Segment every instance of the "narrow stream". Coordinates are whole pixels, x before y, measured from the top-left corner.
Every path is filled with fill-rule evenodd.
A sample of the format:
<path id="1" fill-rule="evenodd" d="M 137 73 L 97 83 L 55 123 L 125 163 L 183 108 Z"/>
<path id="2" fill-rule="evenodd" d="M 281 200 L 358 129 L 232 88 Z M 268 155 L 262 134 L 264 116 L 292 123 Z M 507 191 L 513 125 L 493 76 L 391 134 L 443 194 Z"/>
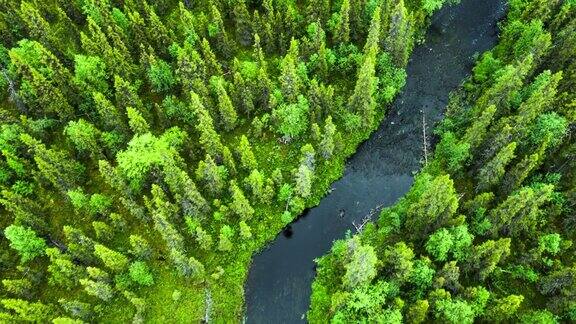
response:
<path id="1" fill-rule="evenodd" d="M 317 207 L 309 210 L 282 233 L 263 251 L 254 257 L 246 285 L 246 323 L 296 323 L 305 321 L 304 315 L 309 306 L 312 282 L 315 274 L 314 259 L 328 252 L 334 240 L 343 238 L 347 230 L 354 230 L 353 221 L 359 222 L 378 207 L 391 205 L 408 191 L 413 181 L 413 174 L 420 168 L 422 157 L 422 110 L 430 133 L 434 124 L 440 120 L 450 92 L 458 87 L 471 70 L 475 55 L 490 49 L 497 40 L 497 21 L 505 15 L 505 0 L 464 0 L 458 5 L 445 7 L 435 15 L 424 44 L 416 48 L 407 69 L 407 84 L 394 103 L 380 127 L 369 139 L 360 146 L 357 152 L 347 163 L 343 178 L 334 183 L 332 193 L 325 197 Z"/>

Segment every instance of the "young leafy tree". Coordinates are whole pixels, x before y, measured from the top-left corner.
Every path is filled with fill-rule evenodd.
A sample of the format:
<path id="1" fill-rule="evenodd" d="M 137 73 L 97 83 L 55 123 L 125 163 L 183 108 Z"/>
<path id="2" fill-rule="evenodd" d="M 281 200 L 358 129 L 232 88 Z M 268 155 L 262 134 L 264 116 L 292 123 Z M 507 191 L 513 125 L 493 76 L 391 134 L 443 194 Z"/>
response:
<path id="1" fill-rule="evenodd" d="M 106 70 L 106 65 L 100 57 L 96 56 L 75 55 L 74 59 L 75 63 L 74 72 L 74 77 L 73 82 L 78 86 L 80 90 L 85 92 L 87 95 L 91 95 L 93 92 L 108 93 L 108 86 Z"/>
<path id="2" fill-rule="evenodd" d="M 377 275 L 376 266 L 378 262 L 378 259 L 373 247 L 369 245 L 363 245 L 359 242 L 358 237 L 351 239 L 355 242 L 349 241 L 348 244 L 348 249 L 351 250 L 351 256 L 349 261 L 344 266 L 346 272 L 345 273 L 342 279 L 344 287 L 350 290 L 363 285 L 367 284 Z"/>
<path id="3" fill-rule="evenodd" d="M 452 235 L 444 227 L 430 235 L 428 240 L 426 244 L 426 251 L 437 261 L 446 261 L 448 257 L 448 254 L 454 244 Z"/>
<path id="4" fill-rule="evenodd" d="M 150 286 L 154 284 L 154 280 L 149 268 L 145 262 L 141 261 L 136 261 L 131 264 L 129 268 L 129 272 L 131 279 L 140 285 L 145 286 Z"/>
<path id="5" fill-rule="evenodd" d="M 17 251 L 21 258 L 21 263 L 25 263 L 45 254 L 46 244 L 42 238 L 39 238 L 34 230 L 17 225 L 10 225 L 4 229 L 4 235 L 9 241 L 10 247 Z"/>
<path id="6" fill-rule="evenodd" d="M 173 88 L 176 83 L 176 80 L 171 67 L 168 63 L 161 59 L 158 59 L 153 56 L 149 63 L 148 74 L 147 72 L 148 79 L 151 85 L 153 90 L 158 93 L 162 93 L 169 92 Z"/>
<path id="7" fill-rule="evenodd" d="M 303 146 L 301 150 L 302 156 L 299 168 L 295 172 L 295 191 L 300 197 L 306 198 L 310 196 L 315 175 L 314 174 L 314 160 L 315 152 L 313 147 L 309 144 Z"/>
<path id="8" fill-rule="evenodd" d="M 308 127 L 308 116 L 309 106 L 308 102 L 304 96 L 300 95 L 297 100 L 297 103 L 293 104 L 282 104 L 273 110 L 272 115 L 277 122 L 277 132 L 282 136 L 284 141 L 289 141 L 297 137 L 306 131 Z"/>

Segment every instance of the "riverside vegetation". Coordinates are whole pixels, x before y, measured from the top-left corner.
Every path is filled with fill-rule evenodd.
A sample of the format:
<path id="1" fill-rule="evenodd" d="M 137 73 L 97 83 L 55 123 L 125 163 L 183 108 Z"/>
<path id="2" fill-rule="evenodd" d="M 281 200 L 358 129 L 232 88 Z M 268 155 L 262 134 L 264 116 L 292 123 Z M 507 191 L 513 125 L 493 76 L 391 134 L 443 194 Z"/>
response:
<path id="1" fill-rule="evenodd" d="M 0 320 L 66 323 L 96 322 L 241 321 L 244 283 L 251 257 L 305 209 L 317 203 L 335 179 L 341 175 L 346 157 L 377 127 L 388 105 L 405 82 L 405 66 L 416 40 L 422 36 L 430 15 L 444 4 L 445 0 L 228 0 L 157 0 L 5 0 L 0 2 L 0 185 L 1 189 Z M 496 75 L 526 77 L 547 54 L 547 47 L 526 45 L 503 47 L 478 68 L 477 92 L 489 86 Z M 556 110 L 536 119 L 543 129 L 527 133 L 525 142 L 518 141 L 518 153 L 540 146 L 539 160 L 564 141 L 547 133 L 549 128 L 556 135 L 566 128 L 568 105 L 558 105 Z M 523 91 L 518 80 L 506 99 L 496 102 L 494 89 L 477 112 L 492 104 L 505 105 L 501 114 L 517 110 L 525 98 L 560 81 L 558 74 L 545 73 Z M 558 201 L 556 215 L 561 215 L 569 200 L 552 187 L 561 177 L 552 172 L 520 192 L 524 195 L 543 195 L 538 206 Z M 560 18 L 545 17 L 551 22 L 510 27 L 510 38 L 520 32 L 528 42 L 534 34 L 549 42 L 544 26 L 559 30 L 572 16 L 570 6 Z M 442 145 L 462 153 L 449 164 L 456 169 L 464 159 L 458 132 L 449 129 L 464 126 L 468 120 L 455 113 Z M 559 256 L 569 248 L 566 236 L 551 236 L 544 243 Z M 536 52 L 519 67 L 505 64 L 530 51 Z M 550 266 L 560 262 L 546 249 Z M 358 275 L 373 279 L 376 268 Z M 574 41 L 567 31 L 558 40 Z M 534 169 L 543 163 L 527 161 Z M 555 60 L 555 68 L 569 61 Z M 490 179 L 485 185 L 492 186 L 498 181 Z"/>
<path id="2" fill-rule="evenodd" d="M 511 0 L 506 22 L 502 24 L 499 45 L 480 56 L 471 76 L 459 91 L 454 93 L 447 108 L 446 118 L 434 129 L 438 144 L 418 175 L 410 192 L 395 205 L 383 210 L 375 222 L 366 224 L 362 230 L 334 243 L 331 252 L 318 260 L 318 273 L 313 286 L 312 304 L 307 319 L 313 323 L 325 322 L 342 323 L 356 322 L 409 323 L 436 322 L 449 323 L 497 322 L 552 323 L 576 321 L 576 271 L 574 238 L 576 233 L 576 142 L 574 138 L 576 115 L 576 1 Z"/>

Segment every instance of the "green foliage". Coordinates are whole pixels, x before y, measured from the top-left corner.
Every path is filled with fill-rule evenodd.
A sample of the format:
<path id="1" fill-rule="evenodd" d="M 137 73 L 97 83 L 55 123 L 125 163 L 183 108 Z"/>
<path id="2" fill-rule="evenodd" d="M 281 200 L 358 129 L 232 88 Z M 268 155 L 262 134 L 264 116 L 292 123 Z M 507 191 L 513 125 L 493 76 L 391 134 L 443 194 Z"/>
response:
<path id="1" fill-rule="evenodd" d="M 135 261 L 130 265 L 129 269 L 129 273 L 132 280 L 137 283 L 144 286 L 151 286 L 154 282 L 153 277 L 151 273 L 149 268 L 145 262 L 141 261 Z"/>
<path id="2" fill-rule="evenodd" d="M 297 137 L 307 130 L 308 126 L 307 121 L 307 116 L 309 109 L 309 104 L 307 99 L 300 94 L 297 98 L 296 103 L 291 103 L 289 104 L 283 103 L 273 110 L 272 116 L 277 122 L 277 131 L 287 141 Z"/>
<path id="3" fill-rule="evenodd" d="M 101 259 L 104 264 L 105 265 L 112 270 L 116 272 L 122 272 L 127 268 L 128 264 L 128 259 L 122 254 L 116 251 L 110 249 L 97 243 L 94 247 L 94 254 Z"/>
<path id="4" fill-rule="evenodd" d="M 167 162 L 179 158 L 177 149 L 184 139 L 185 134 L 176 127 L 170 129 L 159 137 L 157 137 L 149 133 L 135 136 L 128 144 L 128 149 L 117 154 L 118 169 L 121 173 L 129 182 L 132 189 L 137 191 L 140 190 L 153 168 L 160 166 Z"/>
<path id="5" fill-rule="evenodd" d="M 377 275 L 376 267 L 378 260 L 375 251 L 371 246 L 363 245 L 356 239 L 349 240 L 347 246 L 349 257 L 349 261 L 344 265 L 345 273 L 342 279 L 345 287 L 352 290 L 358 287 L 369 283 Z"/>
<path id="6" fill-rule="evenodd" d="M 426 251 L 431 255 L 438 261 L 446 261 L 448 257 L 448 253 L 451 249 L 453 245 L 453 239 L 451 234 L 445 229 L 443 228 L 430 235 L 426 244 Z"/>
<path id="7" fill-rule="evenodd" d="M 161 59 L 158 59 L 151 62 L 148 71 L 147 75 L 150 83 L 154 91 L 159 93 L 168 91 L 175 85 L 176 81 L 171 68 L 168 63 Z"/>
<path id="8" fill-rule="evenodd" d="M 35 231 L 32 229 L 16 225 L 11 225 L 5 228 L 4 233 L 5 237 L 9 240 L 11 248 L 15 249 L 19 254 L 21 258 L 21 262 L 25 263 L 34 259 L 39 256 L 44 255 L 44 251 L 47 246 L 44 240 L 38 237 Z"/>

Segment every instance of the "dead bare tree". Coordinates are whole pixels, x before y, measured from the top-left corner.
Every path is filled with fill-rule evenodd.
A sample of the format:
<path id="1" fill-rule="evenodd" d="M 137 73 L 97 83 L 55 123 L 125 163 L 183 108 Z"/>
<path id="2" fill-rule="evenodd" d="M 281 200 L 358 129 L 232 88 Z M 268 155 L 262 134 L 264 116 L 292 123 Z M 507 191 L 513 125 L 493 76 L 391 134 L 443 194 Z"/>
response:
<path id="1" fill-rule="evenodd" d="M 352 223 L 352 224 L 355 228 L 357 233 L 361 233 L 363 230 L 365 225 L 369 222 L 371 218 L 370 215 L 366 215 L 362 220 L 360 224 L 356 224 L 354 220 Z"/>
<path id="2" fill-rule="evenodd" d="M 7 82 L 8 84 L 8 91 L 10 95 L 10 100 L 14 103 L 21 113 L 26 114 L 27 110 L 17 93 L 16 86 L 12 79 L 9 76 L 5 68 L 1 66 L 0 67 L 0 71 Z"/>
<path id="3" fill-rule="evenodd" d="M 423 140 L 423 144 L 424 162 L 426 166 L 428 163 L 428 141 L 426 132 L 427 128 L 424 110 L 422 110 L 422 126 Z"/>
<path id="4" fill-rule="evenodd" d="M 367 223 L 371 220 L 372 220 L 373 216 L 380 212 L 381 210 L 385 205 L 384 204 L 380 204 L 375 207 L 376 208 L 371 209 L 369 213 L 365 215 L 360 223 L 358 224 L 357 225 L 355 221 L 352 221 L 352 224 L 358 233 L 362 232 L 362 231 Z"/>

